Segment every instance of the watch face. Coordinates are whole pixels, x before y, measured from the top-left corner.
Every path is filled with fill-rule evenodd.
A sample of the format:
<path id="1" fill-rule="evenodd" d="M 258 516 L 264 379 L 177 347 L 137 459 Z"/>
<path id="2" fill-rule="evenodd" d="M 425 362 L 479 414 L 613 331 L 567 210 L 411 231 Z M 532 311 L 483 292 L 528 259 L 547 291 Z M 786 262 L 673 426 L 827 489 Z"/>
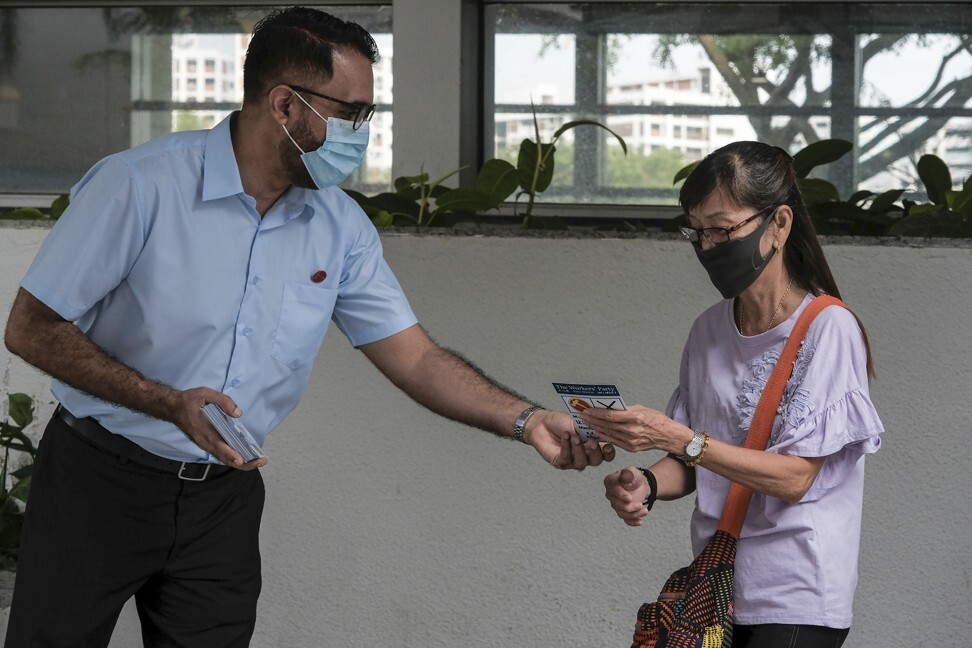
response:
<path id="1" fill-rule="evenodd" d="M 702 449 L 702 442 L 701 435 L 696 434 L 696 436 L 686 445 L 685 452 L 686 456 L 694 458 L 700 454 Z"/>

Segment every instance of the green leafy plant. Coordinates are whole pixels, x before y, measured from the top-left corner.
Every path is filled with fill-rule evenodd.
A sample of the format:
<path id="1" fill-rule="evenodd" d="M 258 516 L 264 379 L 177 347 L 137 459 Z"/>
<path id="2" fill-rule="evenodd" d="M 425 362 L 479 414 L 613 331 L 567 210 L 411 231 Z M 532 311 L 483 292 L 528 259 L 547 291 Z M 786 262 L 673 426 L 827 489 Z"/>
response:
<path id="1" fill-rule="evenodd" d="M 539 126 L 535 105 L 531 100 L 531 108 L 534 125 L 535 140 L 525 139 L 521 142 L 518 155 L 516 171 L 520 190 L 516 195 L 515 206 L 519 205 L 519 199 L 524 193 L 527 197 L 526 208 L 523 215 L 522 227 L 529 227 L 537 195 L 546 190 L 550 185 L 554 175 L 556 142 L 567 131 L 582 126 L 593 126 L 606 130 L 616 138 L 625 154 L 627 154 L 627 147 L 623 138 L 608 127 L 596 121 L 583 119 L 567 122 L 557 129 L 548 143 L 541 142 Z"/>
<path id="2" fill-rule="evenodd" d="M 895 203 L 905 191 L 897 189 L 886 191 L 880 194 L 865 190 L 857 191 L 846 200 L 842 200 L 835 185 L 824 179 L 809 177 L 809 173 L 815 168 L 838 160 L 851 151 L 854 146 L 851 142 L 839 139 L 830 139 L 813 142 L 793 155 L 794 166 L 798 179 L 797 184 L 817 232 L 823 234 L 866 235 L 876 236 L 886 234 L 890 226 L 901 214 L 903 208 Z"/>
<path id="3" fill-rule="evenodd" d="M 478 173 L 476 189 L 446 187 L 443 182 L 460 172 L 462 168 L 454 170 L 435 180 L 430 180 L 430 176 L 423 169 L 419 175 L 398 177 L 394 182 L 395 191 L 380 193 L 370 197 L 352 190 L 345 190 L 361 207 L 377 226 L 451 226 L 460 220 L 471 217 L 475 214 L 495 209 L 517 188 L 516 171 L 508 162 L 493 159 L 485 162 Z"/>
<path id="4" fill-rule="evenodd" d="M 36 453 L 36 446 L 24 432 L 34 419 L 34 403 L 30 396 L 22 393 L 13 393 L 8 395 L 8 409 L 6 419 L 0 423 L 0 445 L 4 452 L 3 465 L 0 471 L 0 569 L 12 570 L 16 568 L 25 508 L 29 493 L 33 463 Z M 17 469 L 11 471 L 12 452 L 27 454 L 27 460 Z M 11 484 L 8 489 L 8 480 Z"/>
<path id="5" fill-rule="evenodd" d="M 960 190 L 953 190 L 953 180 L 950 169 L 944 161 L 934 155 L 926 154 L 921 157 L 916 164 L 919 177 L 924 185 L 929 202 L 921 203 L 904 200 L 904 216 L 891 227 L 889 233 L 898 236 L 972 237 L 972 176 L 966 179 Z"/>
<path id="6" fill-rule="evenodd" d="M 536 107 L 532 105 L 535 139 L 524 139 L 520 145 L 516 166 L 506 160 L 495 158 L 485 160 L 477 175 L 475 188 L 449 188 L 442 183 L 460 172 L 465 167 L 451 171 L 433 181 L 423 168 L 419 175 L 398 177 L 394 183 L 394 191 L 368 196 L 354 190 L 344 190 L 355 200 L 378 227 L 393 226 L 436 226 L 449 227 L 462 220 L 474 220 L 476 215 L 496 209 L 518 189 L 514 202 L 514 213 L 518 216 L 519 197 L 527 195 L 527 202 L 521 223 L 521 227 L 542 226 L 558 226 L 556 219 L 537 222 L 531 220 L 537 196 L 549 187 L 553 177 L 556 142 L 564 133 L 576 127 L 588 125 L 605 129 L 617 138 L 625 155 L 628 151 L 624 140 L 608 127 L 591 120 L 577 120 L 563 124 L 554 134 L 550 142 L 541 142 Z"/>
<path id="7" fill-rule="evenodd" d="M 69 202 L 69 197 L 66 193 L 55 198 L 46 214 L 37 208 L 29 207 L 20 207 L 7 212 L 0 212 L 0 219 L 17 220 L 57 220 L 68 206 Z"/>

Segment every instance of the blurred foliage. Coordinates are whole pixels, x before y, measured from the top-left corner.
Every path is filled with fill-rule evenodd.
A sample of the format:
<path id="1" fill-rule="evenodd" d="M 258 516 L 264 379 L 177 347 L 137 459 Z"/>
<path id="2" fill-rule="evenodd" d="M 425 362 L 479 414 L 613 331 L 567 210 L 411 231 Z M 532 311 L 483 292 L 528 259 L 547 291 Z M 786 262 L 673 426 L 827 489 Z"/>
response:
<path id="1" fill-rule="evenodd" d="M 0 219 L 13 220 L 57 220 L 68 206 L 69 202 L 69 196 L 65 193 L 55 198 L 51 205 L 46 212 L 36 208 L 30 207 L 19 207 L 6 212 L 0 211 Z"/>
<path id="2" fill-rule="evenodd" d="M 4 452 L 3 465 L 0 469 L 0 569 L 12 570 L 16 568 L 25 509 L 28 497 L 34 460 L 36 456 L 36 447 L 23 430 L 34 421 L 34 403 L 31 397 L 22 393 L 13 393 L 8 395 L 8 405 L 6 417 L 0 424 L 0 445 Z M 27 460 L 14 470 L 10 470 L 11 464 L 12 452 L 26 455 Z"/>
<path id="3" fill-rule="evenodd" d="M 463 170 L 458 168 L 435 180 L 422 170 L 419 175 L 399 177 L 394 182 L 395 191 L 370 196 L 351 190 L 346 190 L 378 227 L 397 226 L 451 226 L 460 221 L 476 220 L 476 215 L 496 209 L 515 192 L 514 209 L 517 216 L 521 216 L 519 208 L 521 196 L 526 196 L 521 222 L 522 228 L 562 228 L 567 226 L 557 217 L 533 218 L 533 210 L 537 196 L 550 186 L 555 176 L 555 154 L 557 141 L 567 131 L 582 126 L 591 126 L 604 129 L 617 139 L 623 152 L 627 154 L 627 146 L 622 138 L 606 126 L 593 120 L 576 120 L 565 123 L 556 130 L 549 142 L 542 142 L 535 106 L 531 104 L 535 138 L 523 139 L 519 147 L 515 165 L 507 159 L 493 158 L 486 160 L 478 172 L 475 188 L 449 188 L 441 183 Z"/>
<path id="4" fill-rule="evenodd" d="M 799 189 L 818 234 L 830 235 L 934 237 L 972 237 L 972 176 L 966 179 L 960 190 L 954 190 L 950 169 L 940 157 L 924 154 L 915 165 L 928 197 L 928 203 L 902 199 L 907 189 L 892 189 L 878 194 L 865 190 L 857 191 L 846 199 L 842 199 L 836 186 L 827 180 L 808 176 L 816 168 L 838 160 L 852 150 L 852 143 L 846 140 L 830 139 L 813 142 L 793 155 L 793 160 Z M 673 185 L 689 176 L 697 162 L 678 170 L 673 179 Z M 680 214 L 665 227 L 665 231 L 675 231 L 685 218 Z"/>

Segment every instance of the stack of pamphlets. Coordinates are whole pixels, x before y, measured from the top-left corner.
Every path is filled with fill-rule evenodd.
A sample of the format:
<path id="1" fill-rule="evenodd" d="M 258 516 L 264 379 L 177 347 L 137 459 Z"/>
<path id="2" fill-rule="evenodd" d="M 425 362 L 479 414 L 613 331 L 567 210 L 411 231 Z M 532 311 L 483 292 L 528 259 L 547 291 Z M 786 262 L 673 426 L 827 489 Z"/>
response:
<path id="1" fill-rule="evenodd" d="M 214 402 L 203 406 L 202 410 L 226 443 L 241 455 L 246 462 L 267 456 L 256 442 L 240 420 L 227 415 Z"/>

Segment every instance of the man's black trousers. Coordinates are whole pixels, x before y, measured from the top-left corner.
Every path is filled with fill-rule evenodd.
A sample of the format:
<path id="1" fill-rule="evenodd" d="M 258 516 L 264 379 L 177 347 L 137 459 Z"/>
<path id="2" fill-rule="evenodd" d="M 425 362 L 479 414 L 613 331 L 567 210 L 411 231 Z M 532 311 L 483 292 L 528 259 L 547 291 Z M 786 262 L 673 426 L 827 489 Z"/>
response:
<path id="1" fill-rule="evenodd" d="M 264 486 L 259 472 L 228 471 L 197 483 L 116 455 L 75 432 L 56 415 L 45 429 L 34 467 L 5 647 L 96 648 L 106 646 L 123 605 L 134 595 L 146 648 L 175 647 L 242 648 L 248 645 L 253 631 L 260 588 L 259 526 L 264 502 Z"/>

